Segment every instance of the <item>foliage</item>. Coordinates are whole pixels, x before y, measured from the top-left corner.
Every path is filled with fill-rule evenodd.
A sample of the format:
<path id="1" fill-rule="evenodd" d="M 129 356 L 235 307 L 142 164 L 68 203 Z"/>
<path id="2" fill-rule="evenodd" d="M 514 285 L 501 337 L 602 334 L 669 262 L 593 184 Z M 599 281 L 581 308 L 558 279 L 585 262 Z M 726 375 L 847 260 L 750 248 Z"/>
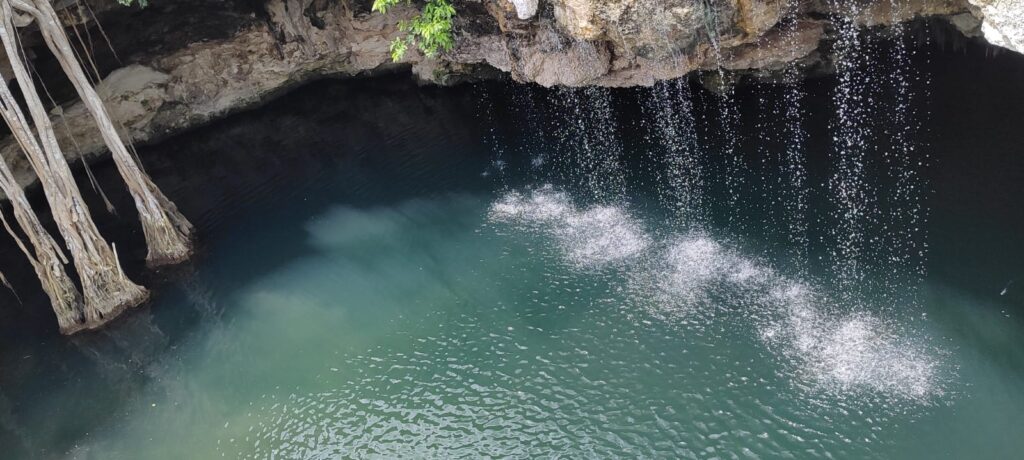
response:
<path id="1" fill-rule="evenodd" d="M 138 4 L 140 8 L 145 8 L 148 4 L 148 0 L 117 0 L 117 2 L 124 6 L 130 6 L 134 3 Z"/>
<path id="2" fill-rule="evenodd" d="M 401 21 L 398 26 L 401 31 L 406 32 L 406 36 L 397 38 L 390 44 L 390 52 L 393 61 L 397 62 L 401 60 L 410 45 L 415 46 L 428 57 L 434 57 L 440 52 L 450 51 L 454 46 L 453 19 L 456 12 L 450 0 L 427 0 L 421 12 L 408 21 Z M 408 4 L 412 0 L 375 0 L 371 10 L 384 14 L 391 8 L 403 1 Z"/>

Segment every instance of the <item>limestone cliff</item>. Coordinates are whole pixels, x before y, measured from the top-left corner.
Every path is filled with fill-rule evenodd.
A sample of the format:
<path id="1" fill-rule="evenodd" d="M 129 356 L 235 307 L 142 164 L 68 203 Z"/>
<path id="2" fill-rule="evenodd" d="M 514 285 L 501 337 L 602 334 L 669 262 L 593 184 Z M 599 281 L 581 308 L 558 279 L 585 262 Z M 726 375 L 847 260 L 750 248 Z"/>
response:
<path id="1" fill-rule="evenodd" d="M 257 104 L 279 92 L 316 78 L 360 75 L 408 66 L 423 81 L 445 84 L 500 71 L 518 81 L 549 85 L 641 86 L 699 71 L 721 69 L 770 75 L 793 63 L 813 67 L 834 30 L 831 21 L 841 15 L 864 27 L 882 26 L 923 16 L 944 17 L 966 34 L 982 35 L 996 45 L 1020 52 L 1024 47 L 1024 0 L 863 0 L 855 3 L 839 0 L 457 0 L 456 48 L 433 60 L 411 50 L 400 64 L 390 62 L 388 42 L 399 34 L 396 22 L 413 14 L 415 5 L 398 7 L 387 15 L 370 12 L 371 0 L 153 0 L 145 10 L 121 7 L 108 0 L 61 0 L 60 5 L 70 32 L 95 54 L 95 68 L 105 79 L 98 86 L 112 113 L 135 141 L 150 141 Z M 52 113 L 64 119 L 56 124 L 69 157 L 103 154 L 103 145 L 83 108 L 62 90 L 62 83 L 28 24 L 23 36 L 35 66 L 59 103 Z M 8 141 L 0 143 L 0 153 L 9 160 L 20 181 L 27 184 L 35 178 L 13 144 Z"/>

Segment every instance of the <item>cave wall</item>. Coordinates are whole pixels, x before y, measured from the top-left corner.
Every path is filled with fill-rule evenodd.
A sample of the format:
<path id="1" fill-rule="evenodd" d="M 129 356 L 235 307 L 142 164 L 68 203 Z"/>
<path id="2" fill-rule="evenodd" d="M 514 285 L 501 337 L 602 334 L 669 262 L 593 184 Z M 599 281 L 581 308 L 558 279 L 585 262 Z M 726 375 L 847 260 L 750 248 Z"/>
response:
<path id="1" fill-rule="evenodd" d="M 396 23 L 415 14 L 415 6 L 400 5 L 386 15 L 371 12 L 372 0 L 155 0 L 146 8 L 118 6 L 113 0 L 64 0 L 58 4 L 73 41 L 79 40 L 94 58 L 96 71 L 103 80 L 96 87 L 127 135 L 137 142 L 149 142 L 259 104 L 286 90 L 318 78 L 364 75 L 409 69 L 420 81 L 448 85 L 472 78 L 505 74 L 514 80 L 549 86 L 635 86 L 721 68 L 731 73 L 774 79 L 792 64 L 805 73 L 829 71 L 828 45 L 836 34 L 835 18 L 847 18 L 858 26 L 879 28 L 920 17 L 942 17 L 966 35 L 983 36 L 993 43 L 1015 51 L 1023 49 L 1021 20 L 1024 0 L 865 0 L 859 1 L 715 0 L 456 0 L 456 49 L 437 58 L 428 58 L 411 49 L 401 64 L 391 63 L 388 42 L 401 34 Z M 53 116 L 63 118 L 57 133 L 69 158 L 101 156 L 106 150 L 90 119 L 31 25 L 22 30 L 29 58 L 57 103 Z M 29 185 L 36 178 L 14 143 L 0 140 L 0 154 L 8 160 L 19 181 Z"/>

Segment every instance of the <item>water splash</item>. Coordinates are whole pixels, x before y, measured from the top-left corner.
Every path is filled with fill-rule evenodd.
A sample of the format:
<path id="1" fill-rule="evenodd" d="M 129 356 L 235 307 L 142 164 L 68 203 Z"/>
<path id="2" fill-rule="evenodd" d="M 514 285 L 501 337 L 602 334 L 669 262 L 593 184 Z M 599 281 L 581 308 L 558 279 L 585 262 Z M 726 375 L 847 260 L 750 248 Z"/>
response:
<path id="1" fill-rule="evenodd" d="M 650 239 L 638 223 L 619 206 L 600 205 L 581 210 L 574 206 L 565 193 L 555 191 L 552 186 L 545 186 L 525 194 L 517 192 L 509 193 L 492 205 L 489 216 L 492 221 L 517 223 L 537 230 L 554 237 L 568 262 L 575 266 L 583 268 L 600 268 L 627 260 L 643 251 L 650 243 Z"/>
<path id="2" fill-rule="evenodd" d="M 869 312 L 865 306 L 834 303 L 835 299 L 807 283 L 790 278 L 754 259 L 749 258 L 704 234 L 689 234 L 679 238 L 670 244 L 654 270 L 645 275 L 645 282 L 633 284 L 654 291 L 645 293 L 657 315 L 670 319 L 708 322 L 731 313 L 721 311 L 724 305 L 743 306 L 740 314 L 754 325 L 760 338 L 785 368 L 791 369 L 795 385 L 811 389 L 815 393 L 839 396 L 869 392 L 876 396 L 928 403 L 945 393 L 943 350 L 931 345 L 925 336 L 891 319 Z"/>
<path id="3" fill-rule="evenodd" d="M 949 372 L 942 359 L 944 352 L 919 331 L 873 310 L 866 297 L 854 303 L 844 301 L 844 296 L 784 274 L 701 231 L 691 231 L 656 242 L 642 231 L 642 225 L 622 207 L 601 206 L 582 211 L 572 205 L 567 194 L 546 186 L 525 193 L 512 191 L 492 204 L 489 215 L 493 224 L 515 224 L 519 228 L 539 229 L 554 238 L 566 261 L 579 268 L 609 268 L 621 271 L 636 305 L 658 319 L 704 328 L 726 317 L 738 315 L 742 322 L 754 327 L 758 338 L 789 373 L 796 388 L 810 390 L 816 395 L 844 396 L 870 394 L 876 397 L 927 404 L 944 395 Z"/>

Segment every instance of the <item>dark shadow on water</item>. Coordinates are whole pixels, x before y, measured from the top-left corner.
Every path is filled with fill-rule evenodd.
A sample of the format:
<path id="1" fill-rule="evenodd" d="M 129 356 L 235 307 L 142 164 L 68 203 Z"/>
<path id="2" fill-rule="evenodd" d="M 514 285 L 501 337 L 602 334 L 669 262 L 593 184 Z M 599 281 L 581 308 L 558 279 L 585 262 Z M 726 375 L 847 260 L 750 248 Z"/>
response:
<path id="1" fill-rule="evenodd" d="M 148 382 L 162 377 L 154 362 L 187 336 L 199 321 L 216 320 L 221 314 L 202 268 L 211 240 L 230 250 L 233 236 L 272 225 L 274 231 L 258 233 L 267 240 L 259 254 L 244 254 L 254 260 L 234 265 L 228 277 L 218 273 L 218 290 L 243 284 L 314 250 L 300 242 L 279 243 L 302 229 L 308 217 L 340 202 L 353 206 L 385 205 L 415 197 L 455 190 L 484 190 L 489 182 L 479 176 L 490 159 L 475 112 L 477 91 L 471 88 L 419 88 L 404 74 L 364 80 L 323 81 L 304 87 L 258 110 L 240 114 L 140 150 L 147 171 L 199 230 L 198 259 L 188 266 L 153 273 L 144 271 L 145 248 L 132 203 L 109 160 L 91 167 L 119 214 L 109 216 L 81 172 L 78 179 L 102 234 L 115 243 L 129 276 L 154 290 L 156 303 L 178 307 L 159 309 L 146 305 L 122 317 L 102 331 L 66 338 L 58 335 L 52 314 L 28 264 L 5 237 L 0 245 L 0 258 L 23 303 L 18 303 L 10 292 L 0 292 L 0 432 L 0 441 L 10 458 L 47 458 L 60 456 L 70 445 L 48 445 L 55 440 L 74 441 L 117 414 L 117 408 Z M 47 399 L 46 395 L 65 392 L 84 395 L 67 406 L 68 397 Z M 38 189 L 31 197 L 38 210 L 45 208 Z M 273 223 L 262 218 L 272 209 Z"/>

